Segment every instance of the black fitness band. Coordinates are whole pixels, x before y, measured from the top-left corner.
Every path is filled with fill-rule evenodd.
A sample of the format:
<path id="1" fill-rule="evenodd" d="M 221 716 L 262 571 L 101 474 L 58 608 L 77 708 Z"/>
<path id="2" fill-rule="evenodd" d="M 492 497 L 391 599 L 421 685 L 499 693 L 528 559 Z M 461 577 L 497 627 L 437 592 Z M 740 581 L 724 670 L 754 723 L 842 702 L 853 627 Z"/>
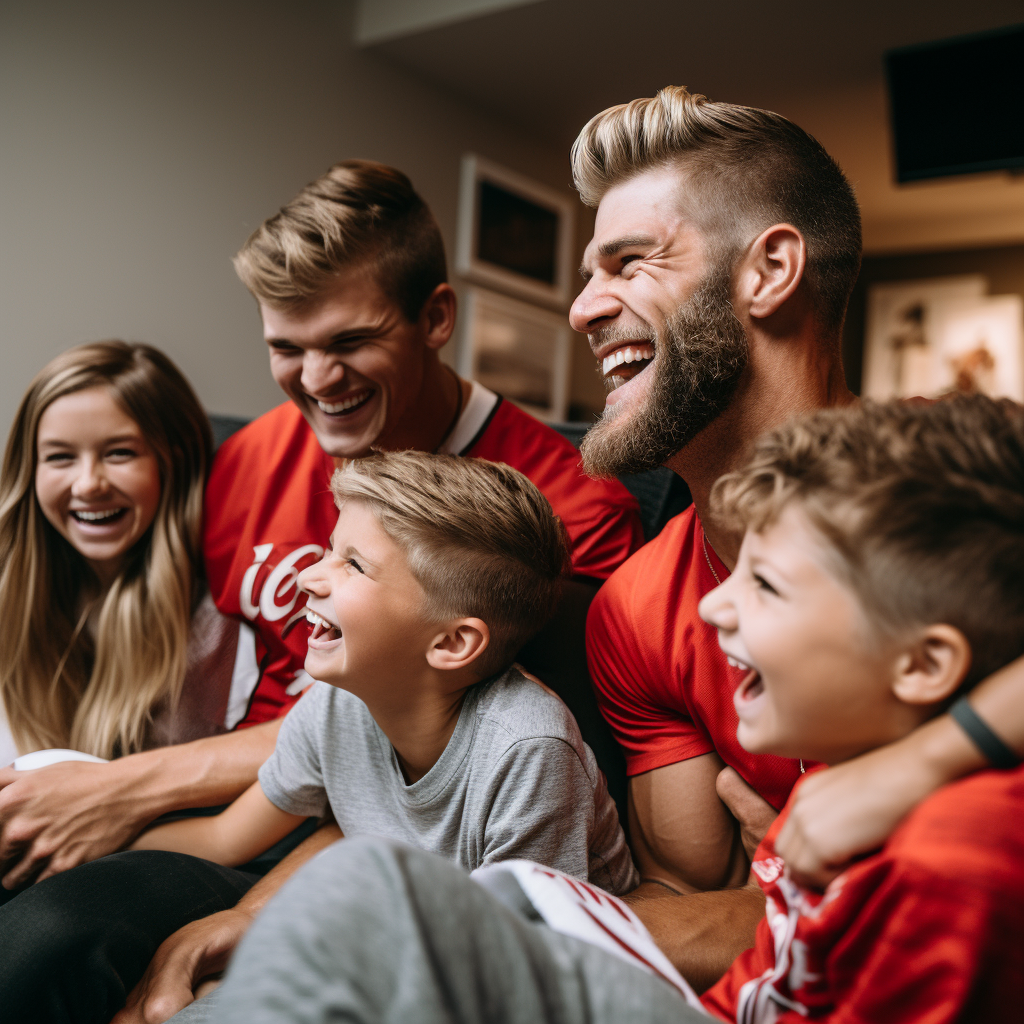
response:
<path id="1" fill-rule="evenodd" d="M 950 707 L 949 712 L 993 767 L 1000 769 L 1008 769 L 1016 767 L 1021 761 L 1016 754 L 988 725 L 976 712 L 965 696 L 960 698 Z"/>

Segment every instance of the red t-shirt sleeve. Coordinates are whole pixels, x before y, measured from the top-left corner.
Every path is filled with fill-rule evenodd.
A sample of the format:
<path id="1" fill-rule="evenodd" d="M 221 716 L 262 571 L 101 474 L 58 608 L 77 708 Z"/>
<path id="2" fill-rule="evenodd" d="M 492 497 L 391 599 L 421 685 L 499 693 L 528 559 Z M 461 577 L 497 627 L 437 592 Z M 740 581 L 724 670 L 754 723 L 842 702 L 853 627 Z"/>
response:
<path id="1" fill-rule="evenodd" d="M 624 752 L 628 775 L 635 775 L 713 751 L 715 745 L 701 724 L 693 720 L 682 698 L 682 689 L 673 680 L 680 666 L 673 664 L 673 644 L 669 631 L 665 629 L 663 602 L 671 602 L 670 585 L 656 569 L 660 556 L 657 540 L 636 554 L 606 582 L 594 599 L 588 615 L 586 639 L 588 663 L 599 706 Z"/>

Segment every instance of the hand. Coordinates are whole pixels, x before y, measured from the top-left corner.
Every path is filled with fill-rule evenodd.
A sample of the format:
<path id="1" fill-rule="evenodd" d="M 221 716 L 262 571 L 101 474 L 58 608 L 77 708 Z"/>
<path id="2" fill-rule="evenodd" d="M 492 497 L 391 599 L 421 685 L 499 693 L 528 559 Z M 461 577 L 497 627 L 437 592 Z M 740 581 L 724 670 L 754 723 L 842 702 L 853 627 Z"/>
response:
<path id="1" fill-rule="evenodd" d="M 129 995 L 125 1007 L 112 1019 L 111 1024 L 161 1024 L 198 998 L 208 993 L 214 986 L 204 980 L 223 971 L 233 950 L 252 922 L 254 917 L 234 907 L 190 923 L 171 935 L 158 948 L 143 977 Z"/>
<path id="2" fill-rule="evenodd" d="M 741 838 L 748 860 L 752 861 L 757 848 L 777 815 L 777 811 L 750 786 L 742 778 L 732 767 L 726 767 L 717 775 L 716 788 L 719 797 L 739 822 Z"/>
<path id="3" fill-rule="evenodd" d="M 794 880 L 808 887 L 823 888 L 847 867 L 853 857 L 876 849 L 885 841 L 907 812 L 942 782 L 931 778 L 924 759 L 905 759 L 894 746 L 881 748 L 808 777 L 800 785 L 786 821 L 775 842 L 776 853 L 786 862 L 787 871 Z"/>
<path id="4" fill-rule="evenodd" d="M 35 879 L 39 880 L 120 849 L 149 821 L 139 799 L 133 799 L 130 757 L 108 764 L 65 762 L 30 771 L 16 771 L 11 768 L 0 769 L 0 869 L 3 887 L 12 890 Z"/>

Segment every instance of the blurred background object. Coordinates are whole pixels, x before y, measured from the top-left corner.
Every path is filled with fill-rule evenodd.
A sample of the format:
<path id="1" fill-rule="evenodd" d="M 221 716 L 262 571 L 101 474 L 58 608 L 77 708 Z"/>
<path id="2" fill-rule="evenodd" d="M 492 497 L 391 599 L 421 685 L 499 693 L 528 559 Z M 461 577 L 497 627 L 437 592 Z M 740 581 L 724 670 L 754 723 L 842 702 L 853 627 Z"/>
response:
<path id="1" fill-rule="evenodd" d="M 776 9 L 744 0 L 702 6 L 662 0 L 627 7 L 609 0 L 226 0 L 161 4 L 108 0 L 5 0 L 0 11 L 0 304 L 4 312 L 0 420 L 9 425 L 24 384 L 53 354 L 85 340 L 119 336 L 148 341 L 165 349 L 191 378 L 207 407 L 229 415 L 256 416 L 282 399 L 267 372 L 256 309 L 233 273 L 229 258 L 258 223 L 334 162 L 359 155 L 405 169 L 438 217 L 465 313 L 472 281 L 454 273 L 462 158 L 471 153 L 562 196 L 576 211 L 571 265 L 577 262 L 592 227 L 592 212 L 578 205 L 569 181 L 568 148 L 583 123 L 602 108 L 679 83 L 718 99 L 776 109 L 814 133 L 846 169 L 862 201 L 866 256 L 843 344 L 852 386 L 861 385 L 868 288 L 875 283 L 982 274 L 988 295 L 1024 295 L 1024 179 L 1001 171 L 896 185 L 883 55 L 892 50 L 1010 26 L 1024 21 L 1020 0 L 864 2 L 854 7 L 799 0 Z M 604 391 L 584 338 L 570 333 L 565 416 L 585 420 L 602 408 Z M 951 72 L 949 95 L 972 94 L 973 82 Z M 992 376 L 981 356 L 955 373 Z M 460 355 L 454 342 L 445 356 L 455 366 Z"/>

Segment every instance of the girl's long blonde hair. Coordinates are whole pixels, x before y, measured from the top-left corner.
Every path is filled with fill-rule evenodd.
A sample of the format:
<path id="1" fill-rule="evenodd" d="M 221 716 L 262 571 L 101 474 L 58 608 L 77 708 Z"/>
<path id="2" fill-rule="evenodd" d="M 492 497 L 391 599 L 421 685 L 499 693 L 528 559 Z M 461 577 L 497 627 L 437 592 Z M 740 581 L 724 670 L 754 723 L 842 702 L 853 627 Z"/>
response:
<path id="1" fill-rule="evenodd" d="M 188 382 L 165 354 L 147 345 L 110 341 L 79 346 L 53 359 L 33 381 L 21 403 L 7 443 L 0 482 L 0 699 L 16 744 L 22 752 L 48 747 L 70 747 L 107 758 L 142 749 L 155 706 L 176 705 L 185 675 L 187 640 L 197 579 L 201 571 L 201 531 L 203 490 L 212 449 L 209 421 Z M 162 494 L 152 526 L 129 552 L 124 569 L 102 599 L 95 642 L 85 628 L 89 607 L 85 599 L 98 583 L 89 565 L 43 516 L 35 492 L 38 424 L 44 411 L 59 397 L 102 386 L 137 424 L 158 460 Z"/>

